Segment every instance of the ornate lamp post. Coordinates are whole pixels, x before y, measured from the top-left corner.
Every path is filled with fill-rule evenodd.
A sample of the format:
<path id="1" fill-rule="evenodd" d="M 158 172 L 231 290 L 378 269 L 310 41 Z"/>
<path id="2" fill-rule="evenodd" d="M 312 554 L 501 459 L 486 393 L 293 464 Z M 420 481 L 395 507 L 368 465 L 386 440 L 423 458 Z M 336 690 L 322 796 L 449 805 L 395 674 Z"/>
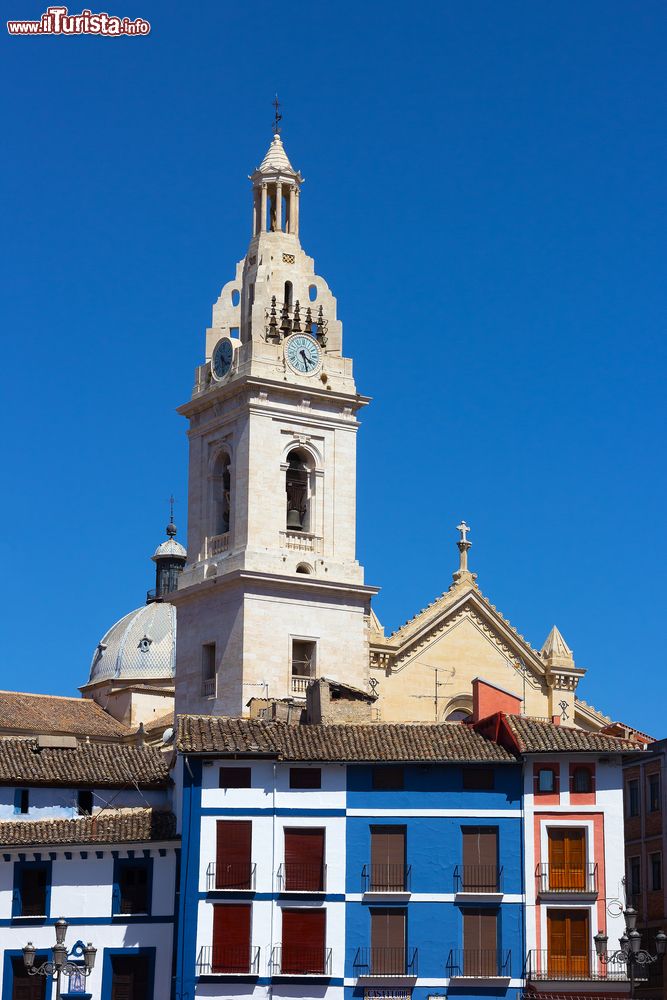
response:
<path id="1" fill-rule="evenodd" d="M 641 933 L 636 930 L 637 914 L 635 908 L 629 907 L 624 912 L 626 931 L 619 939 L 620 950 L 615 952 L 607 952 L 608 936 L 600 932 L 594 936 L 596 952 L 599 959 L 603 964 L 619 964 L 626 963 L 630 977 L 631 987 L 631 997 L 634 997 L 635 981 L 635 969 L 647 967 L 661 959 L 665 955 L 667 947 L 667 936 L 662 930 L 658 931 L 655 937 L 655 944 L 656 954 L 654 955 L 641 947 Z"/>
<path id="2" fill-rule="evenodd" d="M 65 941 L 68 924 L 62 917 L 55 923 L 56 942 L 52 949 L 52 961 L 48 961 L 36 967 L 34 963 L 37 950 L 31 941 L 22 949 L 25 967 L 30 975 L 41 975 L 49 977 L 56 982 L 56 995 L 55 1000 L 60 1000 L 61 994 L 61 974 L 70 975 L 77 974 L 87 978 L 93 971 L 97 949 L 89 942 L 83 949 L 84 965 L 68 962 Z"/>

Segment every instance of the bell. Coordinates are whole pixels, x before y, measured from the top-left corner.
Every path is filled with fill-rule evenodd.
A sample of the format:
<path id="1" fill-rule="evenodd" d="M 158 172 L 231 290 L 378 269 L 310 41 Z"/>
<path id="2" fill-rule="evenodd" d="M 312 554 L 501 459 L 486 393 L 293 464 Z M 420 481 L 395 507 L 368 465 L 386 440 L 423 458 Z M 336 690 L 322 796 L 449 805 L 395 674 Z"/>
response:
<path id="1" fill-rule="evenodd" d="M 287 515 L 286 526 L 288 530 L 302 530 L 301 515 L 299 511 L 295 509 L 289 509 Z"/>

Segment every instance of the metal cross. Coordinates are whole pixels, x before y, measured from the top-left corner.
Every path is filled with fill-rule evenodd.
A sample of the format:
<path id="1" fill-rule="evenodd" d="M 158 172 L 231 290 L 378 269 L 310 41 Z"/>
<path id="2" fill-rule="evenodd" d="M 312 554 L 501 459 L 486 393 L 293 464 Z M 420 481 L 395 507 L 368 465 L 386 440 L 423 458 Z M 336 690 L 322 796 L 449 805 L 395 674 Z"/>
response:
<path id="1" fill-rule="evenodd" d="M 466 542 L 467 540 L 467 533 L 471 530 L 464 520 L 456 527 L 461 533 L 461 541 Z"/>
<path id="2" fill-rule="evenodd" d="M 274 124 L 273 128 L 274 134 L 279 134 L 281 130 L 280 125 L 283 116 L 280 110 L 280 104 L 277 93 L 276 94 L 274 100 L 272 103 L 275 111 L 274 118 Z"/>
<path id="3" fill-rule="evenodd" d="M 173 494 L 172 494 L 169 499 L 170 505 L 170 522 L 173 523 L 174 521 L 174 506 L 175 500 Z"/>

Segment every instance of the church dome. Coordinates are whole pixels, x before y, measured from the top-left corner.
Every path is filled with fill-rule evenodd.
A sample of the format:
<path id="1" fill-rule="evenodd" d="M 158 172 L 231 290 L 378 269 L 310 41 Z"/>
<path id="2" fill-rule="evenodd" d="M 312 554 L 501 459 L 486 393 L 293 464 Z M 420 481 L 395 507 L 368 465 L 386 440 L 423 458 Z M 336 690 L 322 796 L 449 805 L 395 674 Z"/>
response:
<path id="1" fill-rule="evenodd" d="M 187 557 L 187 552 L 184 546 L 173 538 L 169 538 L 160 544 L 151 558 L 155 560 L 169 556 L 174 556 L 185 560 Z"/>
<path id="2" fill-rule="evenodd" d="M 99 642 L 92 659 L 88 684 L 104 680 L 124 680 L 161 679 L 172 684 L 175 671 L 176 609 L 169 603 L 157 601 L 132 611 L 111 627 Z M 164 545 L 173 544 L 183 547 L 170 540 Z"/>

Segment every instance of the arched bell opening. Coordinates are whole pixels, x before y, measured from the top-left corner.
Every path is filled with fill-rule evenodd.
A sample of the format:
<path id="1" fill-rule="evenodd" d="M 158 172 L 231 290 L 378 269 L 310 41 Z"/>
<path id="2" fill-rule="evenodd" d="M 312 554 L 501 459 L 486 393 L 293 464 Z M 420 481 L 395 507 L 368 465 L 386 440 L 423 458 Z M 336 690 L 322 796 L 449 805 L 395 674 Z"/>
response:
<path id="1" fill-rule="evenodd" d="M 212 514 L 211 535 L 220 536 L 230 532 L 231 520 L 231 458 L 227 452 L 221 452 L 216 459 L 211 480 L 212 504 Z"/>
<path id="2" fill-rule="evenodd" d="M 310 456 L 302 450 L 294 449 L 287 455 L 287 468 L 285 476 L 286 500 L 286 530 L 291 531 L 309 531 L 310 521 L 310 507 L 311 491 L 309 482 L 312 462 Z"/>

